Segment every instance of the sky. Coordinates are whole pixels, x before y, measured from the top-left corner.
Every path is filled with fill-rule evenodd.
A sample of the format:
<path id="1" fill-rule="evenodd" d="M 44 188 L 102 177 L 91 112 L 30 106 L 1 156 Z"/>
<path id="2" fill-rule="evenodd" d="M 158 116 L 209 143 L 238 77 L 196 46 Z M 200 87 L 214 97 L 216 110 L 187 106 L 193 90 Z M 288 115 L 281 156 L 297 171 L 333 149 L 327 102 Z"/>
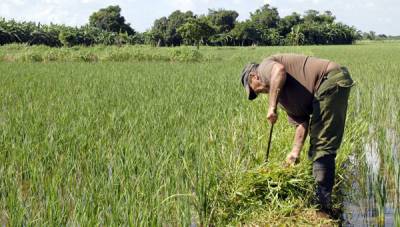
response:
<path id="1" fill-rule="evenodd" d="M 321 11 L 329 10 L 336 16 L 337 20 L 346 24 L 354 26 L 358 29 L 364 31 L 374 31 L 379 34 L 396 35 L 400 35 L 400 0 L 0 0 L 0 16 L 9 19 L 15 19 L 19 21 L 31 21 L 49 24 L 50 22 L 76 26 L 82 25 L 88 22 L 88 18 L 93 12 L 110 5 L 119 5 L 122 9 L 121 13 L 134 29 L 141 32 L 150 29 L 155 19 L 168 15 L 175 10 L 180 10 L 185 11 L 190 10 L 197 14 L 207 14 L 208 9 L 222 9 L 236 10 L 239 14 L 239 20 L 244 20 L 249 18 L 250 13 L 267 3 L 274 7 L 277 7 L 280 15 L 282 17 L 295 12 L 302 14 L 309 9 L 315 9 Z"/>

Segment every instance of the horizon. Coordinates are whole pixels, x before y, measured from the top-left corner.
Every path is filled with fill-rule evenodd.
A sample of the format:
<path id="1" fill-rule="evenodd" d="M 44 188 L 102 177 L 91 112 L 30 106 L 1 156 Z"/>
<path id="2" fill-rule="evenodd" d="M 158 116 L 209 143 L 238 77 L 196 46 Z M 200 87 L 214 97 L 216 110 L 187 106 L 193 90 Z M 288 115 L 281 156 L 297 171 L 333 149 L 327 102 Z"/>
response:
<path id="1" fill-rule="evenodd" d="M 36 4 L 32 7 L 26 6 L 33 3 L 26 0 L 4 0 L 0 5 L 0 16 L 8 20 L 13 19 L 17 21 L 29 21 L 44 24 L 48 24 L 52 23 L 73 26 L 81 26 L 88 23 L 89 16 L 94 12 L 111 5 L 119 5 L 122 10 L 121 14 L 135 31 L 142 32 L 151 29 L 154 21 L 159 18 L 170 15 L 174 10 L 191 11 L 197 15 L 204 15 L 208 13 L 208 9 L 219 9 L 234 10 L 239 13 L 238 21 L 244 21 L 250 17 L 250 13 L 267 4 L 277 8 L 280 16 L 283 17 L 295 12 L 303 15 L 306 10 L 313 9 L 322 12 L 329 10 L 336 17 L 336 21 L 346 24 L 364 32 L 374 31 L 377 34 L 382 34 L 394 36 L 400 35 L 400 26 L 394 26 L 395 21 L 400 20 L 400 15 L 396 14 L 400 9 L 400 4 L 392 0 L 387 0 L 381 1 L 375 0 L 346 2 L 343 0 L 332 2 L 325 0 L 285 0 L 281 1 L 273 0 L 254 0 L 250 3 L 243 0 L 235 0 L 231 1 L 223 0 L 202 0 L 198 1 L 192 0 L 160 0 L 156 8 L 152 6 L 153 1 L 125 0 L 104 0 L 100 1 L 92 0 L 35 0 Z M 353 12 L 353 9 L 359 9 L 357 17 Z M 151 15 L 145 12 L 152 10 Z"/>

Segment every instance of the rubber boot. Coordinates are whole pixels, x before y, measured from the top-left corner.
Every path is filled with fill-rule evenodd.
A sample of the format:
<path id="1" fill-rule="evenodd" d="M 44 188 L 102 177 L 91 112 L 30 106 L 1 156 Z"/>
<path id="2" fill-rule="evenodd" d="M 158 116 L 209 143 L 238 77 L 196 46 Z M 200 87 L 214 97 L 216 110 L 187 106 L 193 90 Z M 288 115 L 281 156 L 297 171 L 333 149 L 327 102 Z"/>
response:
<path id="1" fill-rule="evenodd" d="M 316 195 L 317 202 L 318 208 L 322 211 L 327 213 L 331 213 L 332 207 L 332 190 L 334 185 L 335 169 L 335 155 L 326 155 L 314 161 L 313 166 L 313 175 L 317 184 Z"/>

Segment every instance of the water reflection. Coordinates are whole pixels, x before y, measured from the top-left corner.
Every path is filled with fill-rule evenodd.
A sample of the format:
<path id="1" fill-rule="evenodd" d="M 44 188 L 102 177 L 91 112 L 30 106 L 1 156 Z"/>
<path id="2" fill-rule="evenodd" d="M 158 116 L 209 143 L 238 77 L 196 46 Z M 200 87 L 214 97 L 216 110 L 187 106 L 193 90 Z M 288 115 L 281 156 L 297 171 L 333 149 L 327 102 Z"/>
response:
<path id="1" fill-rule="evenodd" d="M 345 177 L 345 185 L 342 190 L 344 198 L 343 206 L 344 211 L 342 217 L 344 226 L 400 226 L 400 189 L 399 185 L 400 177 L 399 168 L 400 164 L 399 159 L 399 138 L 395 129 L 386 129 L 384 133 L 385 138 L 378 140 L 377 138 L 369 139 L 369 142 L 364 141 L 363 151 L 359 155 L 355 151 L 355 155 L 349 158 L 349 166 L 352 166 Z"/>

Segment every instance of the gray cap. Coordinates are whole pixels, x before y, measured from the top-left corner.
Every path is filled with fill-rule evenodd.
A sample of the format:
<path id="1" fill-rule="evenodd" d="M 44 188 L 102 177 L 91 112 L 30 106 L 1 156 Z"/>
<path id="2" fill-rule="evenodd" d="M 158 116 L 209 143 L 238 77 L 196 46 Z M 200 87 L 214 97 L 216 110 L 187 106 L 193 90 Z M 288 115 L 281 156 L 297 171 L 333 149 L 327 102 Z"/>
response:
<path id="1" fill-rule="evenodd" d="M 241 75 L 241 80 L 242 84 L 246 90 L 246 91 L 248 94 L 248 99 L 250 100 L 254 100 L 257 96 L 257 95 L 252 89 L 249 85 L 249 76 L 251 72 L 255 70 L 258 66 L 258 64 L 254 63 L 249 63 L 251 64 L 247 64 L 244 68 Z"/>

